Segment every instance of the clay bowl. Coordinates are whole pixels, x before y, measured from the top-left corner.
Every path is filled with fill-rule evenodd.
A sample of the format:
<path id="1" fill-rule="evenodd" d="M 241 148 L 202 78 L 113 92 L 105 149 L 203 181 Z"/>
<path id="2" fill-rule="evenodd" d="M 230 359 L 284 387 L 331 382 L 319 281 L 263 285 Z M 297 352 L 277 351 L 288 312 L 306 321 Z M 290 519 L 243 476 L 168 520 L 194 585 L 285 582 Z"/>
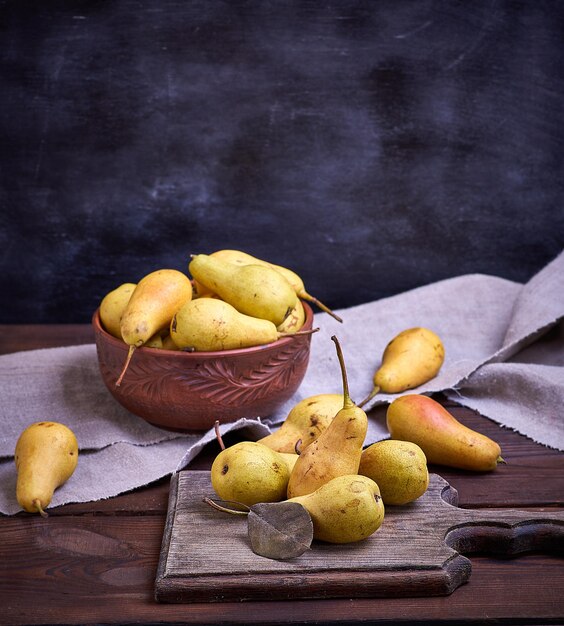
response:
<path id="1" fill-rule="evenodd" d="M 128 347 L 124 342 L 112 336 L 102 328 L 98 309 L 92 319 L 100 371 L 105 385 L 116 400 L 129 411 L 156 426 L 177 431 L 208 431 L 217 420 L 221 423 L 234 421 L 241 417 L 268 417 L 296 392 L 306 372 L 310 354 L 311 334 L 292 338 L 283 338 L 267 345 L 235 350 L 212 352 L 182 352 L 143 347 L 136 350 L 120 386 L 116 388 L 115 383 L 125 363 Z M 313 311 L 307 304 L 303 302 L 306 314 L 304 329 L 312 329 Z"/>

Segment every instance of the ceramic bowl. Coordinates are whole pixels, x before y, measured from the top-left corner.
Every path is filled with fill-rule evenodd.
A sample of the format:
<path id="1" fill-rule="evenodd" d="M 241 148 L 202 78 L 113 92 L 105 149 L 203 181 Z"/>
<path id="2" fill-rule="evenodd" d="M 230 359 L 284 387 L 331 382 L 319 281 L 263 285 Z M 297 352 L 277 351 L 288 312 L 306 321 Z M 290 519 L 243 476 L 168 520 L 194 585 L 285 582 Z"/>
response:
<path id="1" fill-rule="evenodd" d="M 126 359 L 128 347 L 124 342 L 112 336 L 102 328 L 98 309 L 92 319 L 100 371 L 105 385 L 116 400 L 129 411 L 156 426 L 177 431 L 206 431 L 213 427 L 216 420 L 221 423 L 234 421 L 240 417 L 265 418 L 271 415 L 296 392 L 306 372 L 310 354 L 311 334 L 292 338 L 287 336 L 267 345 L 241 349 L 211 352 L 183 352 L 144 347 L 136 349 L 120 386 L 115 385 Z M 312 329 L 314 311 L 303 302 L 306 315 L 303 329 Z"/>

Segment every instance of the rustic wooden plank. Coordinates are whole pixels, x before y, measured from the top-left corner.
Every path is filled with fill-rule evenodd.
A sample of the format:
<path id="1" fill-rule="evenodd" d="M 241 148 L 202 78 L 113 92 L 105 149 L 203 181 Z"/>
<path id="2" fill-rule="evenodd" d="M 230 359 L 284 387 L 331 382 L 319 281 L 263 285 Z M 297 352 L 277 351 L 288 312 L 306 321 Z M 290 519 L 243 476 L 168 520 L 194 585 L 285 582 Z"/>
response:
<path id="1" fill-rule="evenodd" d="M 12 325 L 0 325 L 0 354 L 7 354 L 23 350 L 46 348 L 94 343 L 94 333 L 90 324 L 48 324 Z"/>
<path id="2" fill-rule="evenodd" d="M 494 550 L 507 555 L 531 549 L 564 552 L 564 511 L 524 512 L 513 510 L 469 510 L 456 507 L 457 493 L 442 479 L 433 473 L 427 492 L 416 501 L 404 506 L 387 507 L 384 522 L 379 530 L 365 541 L 340 546 L 315 541 L 313 548 L 296 559 L 281 561 L 264 558 L 253 553 L 248 543 L 246 518 L 219 512 L 203 502 L 205 496 L 214 496 L 207 471 L 183 471 L 175 476 L 172 485 L 162 552 L 156 579 L 156 599 L 165 602 L 225 601 L 235 598 L 249 600 L 351 596 L 351 581 L 355 581 L 353 597 L 376 597 L 448 595 L 470 578 L 471 562 L 456 551 Z"/>
<path id="3" fill-rule="evenodd" d="M 473 556 L 471 580 L 447 597 L 380 598 L 354 598 L 354 579 L 350 584 L 350 598 L 301 601 L 275 601 L 178 604 L 157 604 L 153 599 L 154 581 L 164 528 L 164 516 L 125 516 L 103 516 L 51 517 L 46 520 L 35 517 L 2 519 L 0 550 L 0 624 L 15 626 L 26 624 L 167 623 L 206 624 L 327 623 L 374 623 L 380 620 L 395 623 L 404 621 L 415 624 L 470 623 L 544 624 L 560 623 L 564 614 L 564 566 L 561 558 L 537 554 L 525 555 L 516 560 Z"/>

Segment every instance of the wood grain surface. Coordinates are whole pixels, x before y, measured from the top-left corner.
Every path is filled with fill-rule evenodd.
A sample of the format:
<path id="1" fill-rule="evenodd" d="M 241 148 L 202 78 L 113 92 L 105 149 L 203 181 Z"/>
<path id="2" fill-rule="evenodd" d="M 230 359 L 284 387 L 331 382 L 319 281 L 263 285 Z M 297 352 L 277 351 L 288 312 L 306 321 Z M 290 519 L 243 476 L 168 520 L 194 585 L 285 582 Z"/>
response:
<path id="1" fill-rule="evenodd" d="M 477 511 L 457 508 L 458 494 L 444 479 L 432 473 L 428 490 L 415 502 L 402 506 L 387 506 L 383 524 L 373 535 L 361 542 L 338 545 L 314 541 L 312 548 L 297 558 L 286 561 L 264 558 L 250 550 L 246 518 L 217 511 L 204 502 L 205 497 L 215 497 L 208 471 L 183 471 L 173 476 L 167 520 L 156 584 L 156 598 L 160 601 L 184 602 L 302 598 L 414 596 L 448 595 L 470 578 L 471 563 L 460 553 L 482 551 L 508 556 L 531 550 L 564 553 L 564 511 L 537 513 L 507 509 Z"/>
<path id="2" fill-rule="evenodd" d="M 51 508 L 48 520 L 24 513 L 0 519 L 0 625 L 15 626 L 34 624 L 278 624 L 387 624 L 396 623 L 452 626 L 473 624 L 539 625 L 564 624 L 564 562 L 563 557 L 536 551 L 515 558 L 483 552 L 468 555 L 473 569 L 469 581 L 448 596 L 376 598 L 355 598 L 352 580 L 348 597 L 334 599 L 233 601 L 217 603 L 166 604 L 155 602 L 154 592 L 168 506 L 170 478 L 165 478 L 154 484 L 108 500 Z M 507 464 L 488 474 L 477 474 L 435 466 L 430 468 L 457 489 L 461 509 L 518 508 L 537 513 L 560 511 L 564 508 L 564 454 L 539 445 L 464 408 L 449 404 L 449 409 L 462 423 L 495 438 L 501 444 Z M 15 325 L 0 327 L 0 354 L 25 349 L 81 344 L 92 335 L 89 325 L 70 327 L 61 325 L 43 326 Z M 211 444 L 191 463 L 190 469 L 208 469 L 218 449 Z"/>

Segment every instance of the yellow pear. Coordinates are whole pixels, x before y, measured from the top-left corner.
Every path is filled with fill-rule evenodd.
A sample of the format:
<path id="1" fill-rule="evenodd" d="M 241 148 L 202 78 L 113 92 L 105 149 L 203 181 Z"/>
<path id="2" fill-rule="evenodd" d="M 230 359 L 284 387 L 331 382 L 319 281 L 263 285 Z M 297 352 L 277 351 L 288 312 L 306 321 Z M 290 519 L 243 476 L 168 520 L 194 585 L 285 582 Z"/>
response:
<path id="1" fill-rule="evenodd" d="M 178 309 L 186 302 L 191 300 L 193 292 L 191 283 L 188 277 L 180 271 L 172 269 L 161 269 L 150 273 L 142 278 L 137 285 L 122 315 L 120 327 L 123 340 L 130 346 L 126 362 L 122 371 L 116 382 L 116 386 L 120 385 L 135 349 L 144 345 L 159 331 L 165 329 Z"/>
<path id="2" fill-rule="evenodd" d="M 136 283 L 123 283 L 118 287 L 105 295 L 100 304 L 99 313 L 102 325 L 105 330 L 117 338 L 122 339 L 120 326 L 121 318 L 125 309 L 136 286 Z"/>
<path id="3" fill-rule="evenodd" d="M 354 403 L 350 397 L 343 355 L 337 339 L 334 335 L 331 339 L 335 342 L 343 380 L 343 405 L 326 429 L 311 443 L 301 453 L 291 473 L 288 485 L 288 498 L 304 495 L 312 492 L 330 480 L 340 475 L 357 474 L 363 446 L 367 431 L 368 423 L 366 413 Z"/>
<path id="4" fill-rule="evenodd" d="M 291 409 L 286 418 L 279 428 L 272 433 L 259 440 L 260 443 L 280 452 L 293 453 L 298 445 L 301 452 L 324 431 L 343 406 L 344 399 L 343 394 L 318 394 L 304 398 Z"/>
<path id="5" fill-rule="evenodd" d="M 188 302 L 178 310 L 171 321 L 170 328 L 170 335 L 177 347 L 184 350 L 203 351 L 217 351 L 243 348 L 271 343 L 286 335 L 277 331 L 276 326 L 270 321 L 246 315 L 239 312 L 228 303 L 222 300 L 211 298 L 198 298 Z M 305 334 L 309 334 L 314 331 L 305 330 L 290 334 L 289 338 Z"/>
<path id="6" fill-rule="evenodd" d="M 298 298 L 296 305 L 282 323 L 277 326 L 277 331 L 289 334 L 300 330 L 305 322 L 306 314 L 302 302 Z"/>
<path id="7" fill-rule="evenodd" d="M 385 505 L 403 505 L 415 500 L 425 493 L 429 484 L 429 474 L 425 454 L 419 446 L 411 442 L 396 440 L 385 440 L 374 443 L 363 450 L 359 467 L 359 474 L 369 477 L 378 484 L 383 501 Z"/>
<path id="8" fill-rule="evenodd" d="M 55 489 L 67 481 L 73 473 L 77 465 L 78 457 L 78 446 L 76 438 L 71 429 L 61 423 L 49 421 L 33 423 L 21 433 L 16 444 L 15 453 L 15 460 L 17 475 L 16 497 L 19 504 L 25 511 L 39 513 L 45 517 L 45 510 L 50 503 Z"/>
<path id="9" fill-rule="evenodd" d="M 355 542 L 365 539 L 379 529 L 383 521 L 385 513 L 384 503 L 381 499 L 378 485 L 368 477 L 353 474 L 336 477 L 321 486 L 313 492 L 306 495 L 290 498 L 288 502 L 296 502 L 304 506 L 311 516 L 313 524 L 313 535 L 315 539 L 327 542 L 339 544 Z"/>
<path id="10" fill-rule="evenodd" d="M 288 468 L 289 473 L 292 471 L 298 458 L 298 454 L 294 453 L 279 452 L 280 457 L 285 461 Z"/>
<path id="11" fill-rule="evenodd" d="M 235 444 L 222 450 L 214 459 L 211 469 L 211 481 L 213 489 L 222 500 L 238 502 L 249 506 L 261 502 L 276 502 L 285 499 L 289 474 L 288 461 L 278 453 L 265 446 L 256 442 L 244 441 Z"/>
<path id="12" fill-rule="evenodd" d="M 435 377 L 438 373 L 444 361 L 445 353 L 444 346 L 439 336 L 431 330 L 421 327 L 416 327 L 402 331 L 388 343 L 383 353 L 381 366 L 376 371 L 373 378 L 374 387 L 370 394 L 358 406 L 363 406 L 377 394 L 381 391 L 388 394 L 396 394 L 419 386 Z"/>
<path id="13" fill-rule="evenodd" d="M 297 296 L 290 284 L 281 274 L 266 266 L 258 265 L 251 265 L 239 266 L 205 254 L 193 255 L 189 265 L 189 270 L 194 279 L 218 295 L 223 300 L 235 307 L 241 313 L 270 321 L 276 326 L 280 325 L 297 305 Z"/>
<path id="14" fill-rule="evenodd" d="M 438 402 L 427 396 L 415 394 L 408 394 L 395 399 L 388 407 L 386 416 L 387 426 L 392 438 L 415 443 L 422 449 L 428 462 L 462 469 L 478 471 L 494 470 L 499 462 L 503 462 L 499 445 L 488 437 L 463 425 Z"/>
<path id="15" fill-rule="evenodd" d="M 341 318 L 319 300 L 307 292 L 303 281 L 299 275 L 293 271 L 285 267 L 268 262 L 241 251 L 229 249 L 214 251 L 210 256 L 223 259 L 228 262 L 242 266 L 253 264 L 264 265 L 273 268 L 284 276 L 291 285 L 299 298 L 313 303 L 319 308 L 330 315 L 339 322 L 343 322 Z M 205 286 L 203 290 L 205 293 Z"/>
<path id="16" fill-rule="evenodd" d="M 170 335 L 170 333 L 166 333 L 162 339 L 162 349 L 175 351 L 179 350 L 178 346 L 174 343 L 174 341 Z"/>

